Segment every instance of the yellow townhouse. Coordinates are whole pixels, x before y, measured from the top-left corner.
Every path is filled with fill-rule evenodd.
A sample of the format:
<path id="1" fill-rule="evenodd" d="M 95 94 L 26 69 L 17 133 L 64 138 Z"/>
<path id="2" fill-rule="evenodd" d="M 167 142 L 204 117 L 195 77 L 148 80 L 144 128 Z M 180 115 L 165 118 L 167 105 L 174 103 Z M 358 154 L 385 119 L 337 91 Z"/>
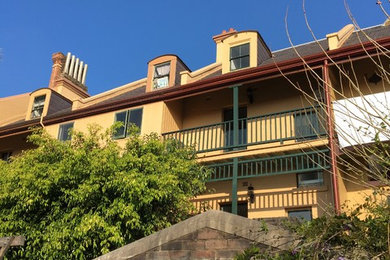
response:
<path id="1" fill-rule="evenodd" d="M 334 107 L 351 98 L 358 98 L 364 95 L 385 93 L 389 88 L 388 82 L 379 75 L 377 63 L 379 59 L 384 68 L 389 68 L 389 61 L 384 52 L 377 49 L 390 47 L 390 29 L 386 24 L 356 31 L 352 25 L 347 25 L 339 31 L 328 35 L 323 39 L 272 52 L 257 31 L 238 31 L 231 29 L 213 37 L 216 47 L 216 62 L 192 72 L 178 56 L 169 53 L 148 61 L 146 77 L 93 96 L 88 95 L 86 84 L 87 64 L 71 54 L 54 53 L 52 57 L 53 65 L 48 87 L 40 88 L 30 93 L 0 98 L 0 154 L 4 160 L 17 155 L 24 149 L 34 149 L 26 140 L 32 126 L 42 126 L 53 136 L 65 141 L 70 138 L 68 130 L 72 128 L 85 132 L 88 125 L 96 123 L 107 129 L 116 121 L 123 122 L 123 126 L 114 137 L 120 143 L 126 139 L 127 127 L 133 124 L 139 126 L 142 134 L 155 132 L 165 139 L 173 138 L 196 149 L 198 160 L 213 170 L 207 186 L 210 191 L 192 200 L 194 204 L 200 211 L 209 208 L 228 211 L 250 218 L 271 219 L 291 216 L 309 219 L 323 215 L 329 208 L 340 212 L 342 204 L 360 204 L 365 195 L 373 190 L 365 184 L 376 181 L 355 172 L 341 163 L 352 159 L 345 154 L 354 144 L 340 145 L 342 134 L 337 126 Z M 355 90 L 345 78 L 344 71 L 357 83 L 361 83 L 361 92 Z"/>

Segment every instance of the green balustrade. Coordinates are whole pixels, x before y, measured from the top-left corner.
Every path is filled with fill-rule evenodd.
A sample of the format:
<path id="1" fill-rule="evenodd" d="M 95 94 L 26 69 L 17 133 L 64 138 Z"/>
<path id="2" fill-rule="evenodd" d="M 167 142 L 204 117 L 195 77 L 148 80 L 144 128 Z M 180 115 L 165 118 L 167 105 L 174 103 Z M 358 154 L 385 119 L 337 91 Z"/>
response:
<path id="1" fill-rule="evenodd" d="M 161 134 L 164 139 L 175 139 L 187 146 L 193 146 L 198 153 L 220 150 L 230 151 L 234 149 L 243 149 L 248 146 L 253 145 L 275 142 L 283 143 L 284 141 L 293 140 L 301 141 L 319 138 L 326 135 L 325 120 L 326 116 L 325 112 L 319 107 L 309 107 L 305 108 L 274 113 L 238 119 L 238 125 L 234 128 L 234 120 L 175 131 Z M 234 135 L 234 129 L 238 129 L 238 133 Z"/>
<path id="2" fill-rule="evenodd" d="M 330 169 L 330 160 L 328 156 L 329 150 L 325 148 L 324 150 L 312 151 L 298 153 L 278 156 L 255 158 L 257 159 L 243 160 L 237 162 L 238 168 L 237 177 L 238 179 L 282 174 L 308 172 L 327 169 Z M 207 166 L 212 170 L 211 176 L 209 180 L 210 182 L 214 181 L 233 180 L 233 173 L 234 161 L 210 165 Z"/>

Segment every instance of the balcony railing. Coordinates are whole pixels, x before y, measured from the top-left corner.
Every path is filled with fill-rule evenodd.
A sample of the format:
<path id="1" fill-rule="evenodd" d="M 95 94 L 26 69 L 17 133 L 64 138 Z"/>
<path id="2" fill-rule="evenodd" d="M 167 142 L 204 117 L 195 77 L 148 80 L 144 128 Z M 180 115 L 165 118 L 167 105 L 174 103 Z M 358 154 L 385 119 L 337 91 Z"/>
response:
<path id="1" fill-rule="evenodd" d="M 279 156 L 265 157 L 247 160 L 238 161 L 238 172 L 237 177 L 238 179 L 282 174 L 295 173 L 299 173 L 317 171 L 328 169 L 330 166 L 330 160 L 328 154 L 329 150 L 325 149 L 323 150 L 304 152 Z M 211 169 L 211 175 L 209 181 L 214 181 L 231 180 L 233 177 L 233 162 L 226 162 L 207 166 Z"/>
<path id="2" fill-rule="evenodd" d="M 198 153 L 220 150 L 230 151 L 234 148 L 244 148 L 248 146 L 253 145 L 275 142 L 283 142 L 289 140 L 301 141 L 311 139 L 315 139 L 320 137 L 326 135 L 325 126 L 325 112 L 318 107 L 310 107 L 293 110 L 245 118 L 238 119 L 238 145 L 234 145 L 233 121 L 228 121 L 175 131 L 161 134 L 164 139 L 175 139 L 187 146 L 193 146 Z"/>

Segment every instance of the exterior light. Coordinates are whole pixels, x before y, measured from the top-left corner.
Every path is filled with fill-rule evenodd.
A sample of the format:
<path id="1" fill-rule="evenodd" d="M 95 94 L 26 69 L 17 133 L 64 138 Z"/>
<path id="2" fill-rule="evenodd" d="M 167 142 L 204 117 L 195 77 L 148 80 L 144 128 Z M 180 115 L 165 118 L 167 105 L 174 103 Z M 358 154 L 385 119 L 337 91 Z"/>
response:
<path id="1" fill-rule="evenodd" d="M 254 194 L 254 187 L 250 184 L 248 187 L 248 194 L 247 192 L 249 199 L 250 203 L 254 203 L 254 199 L 255 195 Z"/>

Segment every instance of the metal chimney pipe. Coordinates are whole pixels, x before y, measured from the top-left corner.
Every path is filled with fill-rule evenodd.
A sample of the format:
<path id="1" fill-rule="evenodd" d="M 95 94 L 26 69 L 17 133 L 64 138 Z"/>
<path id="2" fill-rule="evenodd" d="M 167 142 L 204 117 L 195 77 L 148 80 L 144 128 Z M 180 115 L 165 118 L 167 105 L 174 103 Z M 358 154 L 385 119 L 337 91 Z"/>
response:
<path id="1" fill-rule="evenodd" d="M 69 76 L 71 76 L 73 75 L 74 64 L 75 60 L 75 55 L 72 55 L 72 60 L 71 58 L 69 73 L 68 72 Z"/>
<path id="2" fill-rule="evenodd" d="M 79 65 L 79 67 L 77 77 L 77 81 L 81 82 L 82 75 L 83 69 L 83 61 L 81 61 Z"/>
<path id="3" fill-rule="evenodd" d="M 85 84 L 86 76 L 88 67 L 87 63 L 86 65 L 85 63 L 84 67 L 82 79 L 82 82 L 81 82 L 84 86 Z"/>
<path id="4" fill-rule="evenodd" d="M 68 51 L 65 64 L 64 69 L 64 73 L 68 73 L 69 71 L 69 66 L 71 55 L 70 51 L 69 53 Z"/>
<path id="5" fill-rule="evenodd" d="M 73 78 L 76 79 L 77 79 L 78 68 L 79 62 L 79 58 L 76 58 L 76 61 L 73 74 Z"/>

